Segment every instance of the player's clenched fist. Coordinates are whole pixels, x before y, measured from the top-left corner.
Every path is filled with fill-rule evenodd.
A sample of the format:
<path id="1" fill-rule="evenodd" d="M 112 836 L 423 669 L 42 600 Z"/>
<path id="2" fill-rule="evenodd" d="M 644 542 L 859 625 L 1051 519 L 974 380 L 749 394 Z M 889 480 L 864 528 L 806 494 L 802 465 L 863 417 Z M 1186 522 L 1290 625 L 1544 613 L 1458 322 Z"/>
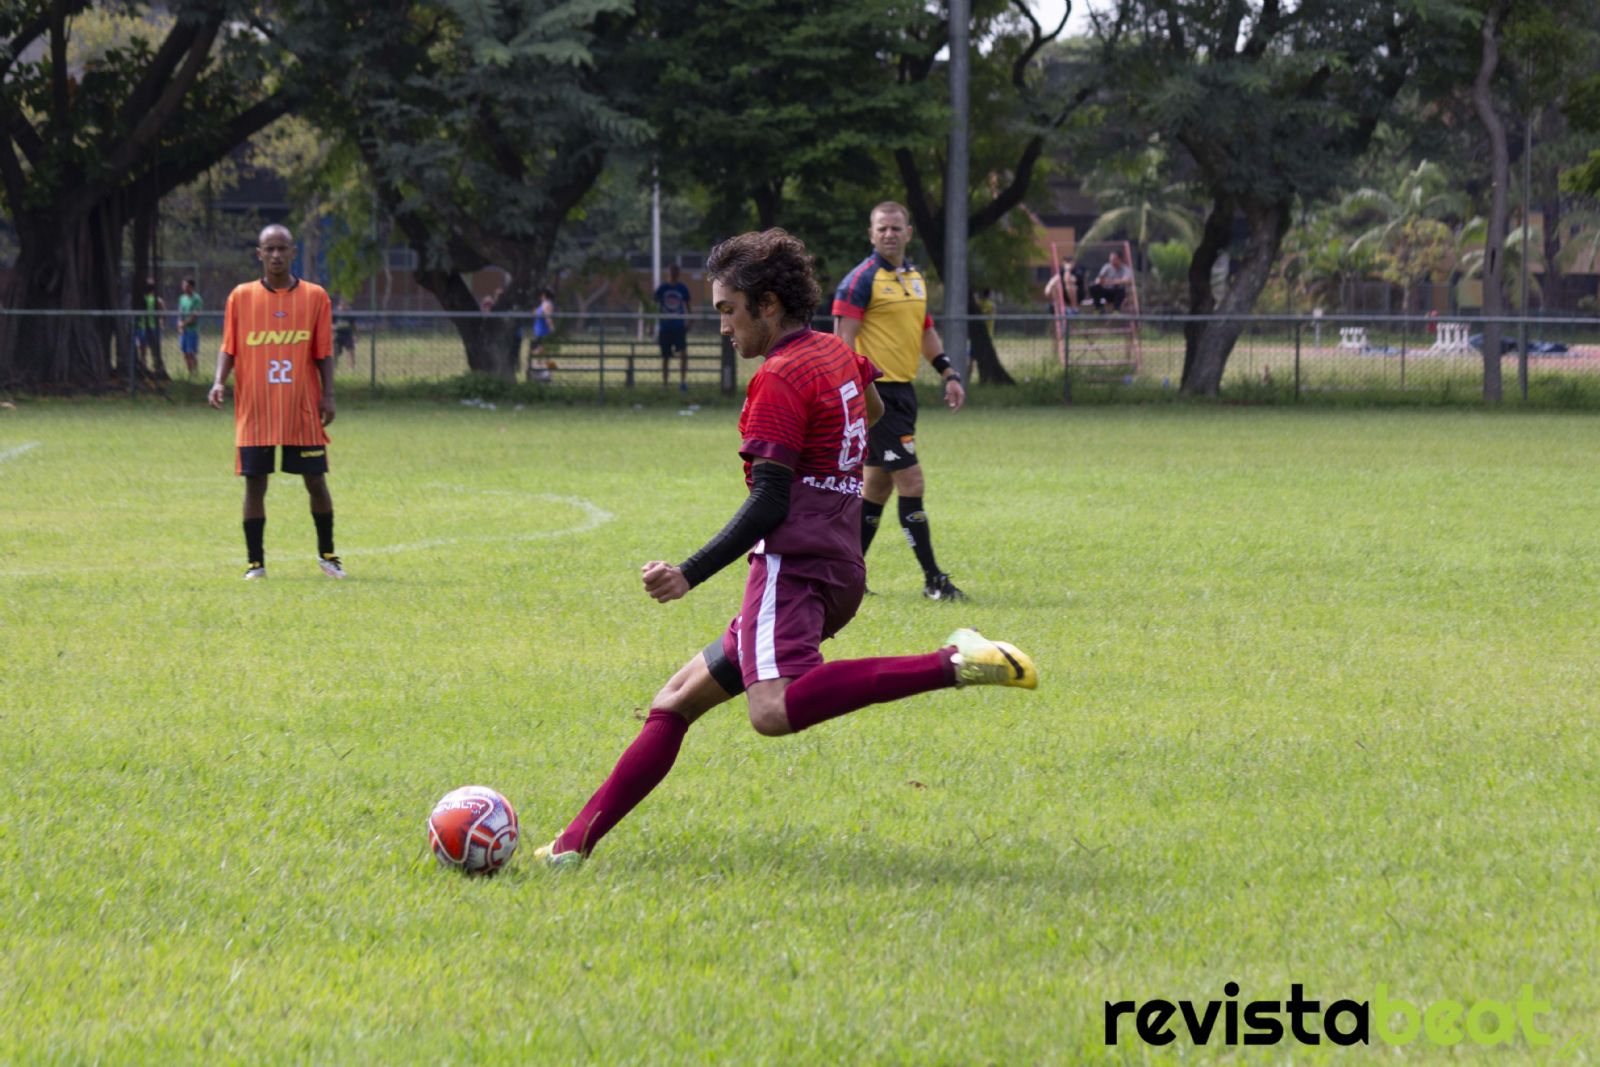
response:
<path id="1" fill-rule="evenodd" d="M 214 408 L 221 409 L 225 396 L 225 387 L 220 384 L 216 384 L 208 391 L 208 403 Z"/>
<path id="2" fill-rule="evenodd" d="M 661 561 L 651 561 L 642 566 L 642 577 L 645 590 L 656 601 L 666 603 L 683 597 L 690 589 L 689 583 L 677 566 Z"/>

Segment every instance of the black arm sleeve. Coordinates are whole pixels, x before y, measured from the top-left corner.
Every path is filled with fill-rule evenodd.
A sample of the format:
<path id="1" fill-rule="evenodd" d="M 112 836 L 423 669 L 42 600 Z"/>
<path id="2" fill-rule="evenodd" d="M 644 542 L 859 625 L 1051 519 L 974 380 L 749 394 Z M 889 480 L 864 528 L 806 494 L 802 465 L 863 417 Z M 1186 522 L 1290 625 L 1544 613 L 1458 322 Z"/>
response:
<path id="1" fill-rule="evenodd" d="M 752 471 L 753 485 L 743 504 L 722 530 L 679 566 L 692 589 L 744 555 L 787 517 L 792 470 L 780 464 L 768 462 L 755 464 Z"/>

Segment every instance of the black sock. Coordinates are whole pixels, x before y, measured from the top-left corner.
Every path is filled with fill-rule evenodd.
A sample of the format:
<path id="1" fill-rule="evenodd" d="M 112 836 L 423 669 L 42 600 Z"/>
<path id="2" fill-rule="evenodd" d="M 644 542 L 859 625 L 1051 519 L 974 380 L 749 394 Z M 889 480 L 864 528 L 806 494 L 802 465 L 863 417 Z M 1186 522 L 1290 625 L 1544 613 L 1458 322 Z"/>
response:
<path id="1" fill-rule="evenodd" d="M 940 573 L 931 545 L 931 536 L 921 497 L 900 496 L 898 500 L 899 518 L 907 539 L 927 579 L 931 580 Z"/>
<path id="2" fill-rule="evenodd" d="M 247 549 L 248 562 L 253 566 L 264 565 L 264 552 L 263 548 L 265 517 L 251 519 L 243 519 L 243 526 Z"/>
<path id="3" fill-rule="evenodd" d="M 331 510 L 325 513 L 312 511 L 312 515 L 316 528 L 317 534 L 319 555 L 325 558 L 335 554 L 333 533 L 334 521 L 334 515 Z"/>
<path id="4" fill-rule="evenodd" d="M 864 557 L 878 530 L 881 517 L 885 505 L 881 503 L 875 503 L 862 499 L 861 550 Z"/>

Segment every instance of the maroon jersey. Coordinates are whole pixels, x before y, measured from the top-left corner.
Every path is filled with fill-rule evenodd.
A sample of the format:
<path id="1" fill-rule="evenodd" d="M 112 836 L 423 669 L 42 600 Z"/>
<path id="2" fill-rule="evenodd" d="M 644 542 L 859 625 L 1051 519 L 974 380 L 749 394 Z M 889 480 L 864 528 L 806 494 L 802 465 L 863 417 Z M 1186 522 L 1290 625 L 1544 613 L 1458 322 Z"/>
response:
<path id="1" fill-rule="evenodd" d="M 860 562 L 861 470 L 867 447 L 866 387 L 882 373 L 835 336 L 805 329 L 780 341 L 751 380 L 739 422 L 747 486 L 751 483 L 751 461 L 759 457 L 793 469 L 789 515 L 755 550 Z"/>

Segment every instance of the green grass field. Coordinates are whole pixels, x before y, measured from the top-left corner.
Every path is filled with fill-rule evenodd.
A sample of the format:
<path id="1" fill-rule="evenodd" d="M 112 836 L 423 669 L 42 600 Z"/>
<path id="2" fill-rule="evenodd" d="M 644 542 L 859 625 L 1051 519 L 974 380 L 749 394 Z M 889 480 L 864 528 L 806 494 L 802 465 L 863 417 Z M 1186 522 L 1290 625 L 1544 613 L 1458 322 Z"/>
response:
<path id="1" fill-rule="evenodd" d="M 1410 1002 L 1513 1000 L 1524 985 L 1551 1006 L 1536 1022 L 1553 1046 L 1409 1043 L 1398 1062 L 1594 1062 L 1600 1058 L 1600 826 L 1599 421 L 1575 414 L 1152 408 L 984 410 L 925 414 L 921 443 L 935 543 L 972 605 L 925 603 L 910 552 L 887 533 L 869 557 L 875 597 L 826 653 L 831 659 L 930 650 L 958 623 L 1017 641 L 1041 666 L 1038 692 L 961 690 L 875 707 L 788 739 L 756 736 L 739 701 L 693 727 L 673 775 L 577 874 L 553 876 L 527 860 L 603 779 L 668 674 L 723 628 L 743 579 L 730 571 L 669 607 L 640 592 L 639 563 L 687 555 L 738 503 L 735 412 L 346 403 L 334 428 L 332 484 L 347 582 L 320 576 L 302 488 L 280 475 L 268 499 L 268 582 L 245 585 L 229 417 L 192 405 L 45 402 L 0 414 L 0 1062 L 1036 1064 L 1396 1060 L 1390 1047 L 1205 1046 L 1146 1047 L 1125 1019 L 1118 1046 L 1103 1043 L 1105 1001 L 1239 999 L 1369 999 L 1379 984 Z M 471 881 L 436 867 L 422 824 L 438 795 L 468 782 L 497 786 L 519 806 L 524 849 L 500 878 Z"/>

